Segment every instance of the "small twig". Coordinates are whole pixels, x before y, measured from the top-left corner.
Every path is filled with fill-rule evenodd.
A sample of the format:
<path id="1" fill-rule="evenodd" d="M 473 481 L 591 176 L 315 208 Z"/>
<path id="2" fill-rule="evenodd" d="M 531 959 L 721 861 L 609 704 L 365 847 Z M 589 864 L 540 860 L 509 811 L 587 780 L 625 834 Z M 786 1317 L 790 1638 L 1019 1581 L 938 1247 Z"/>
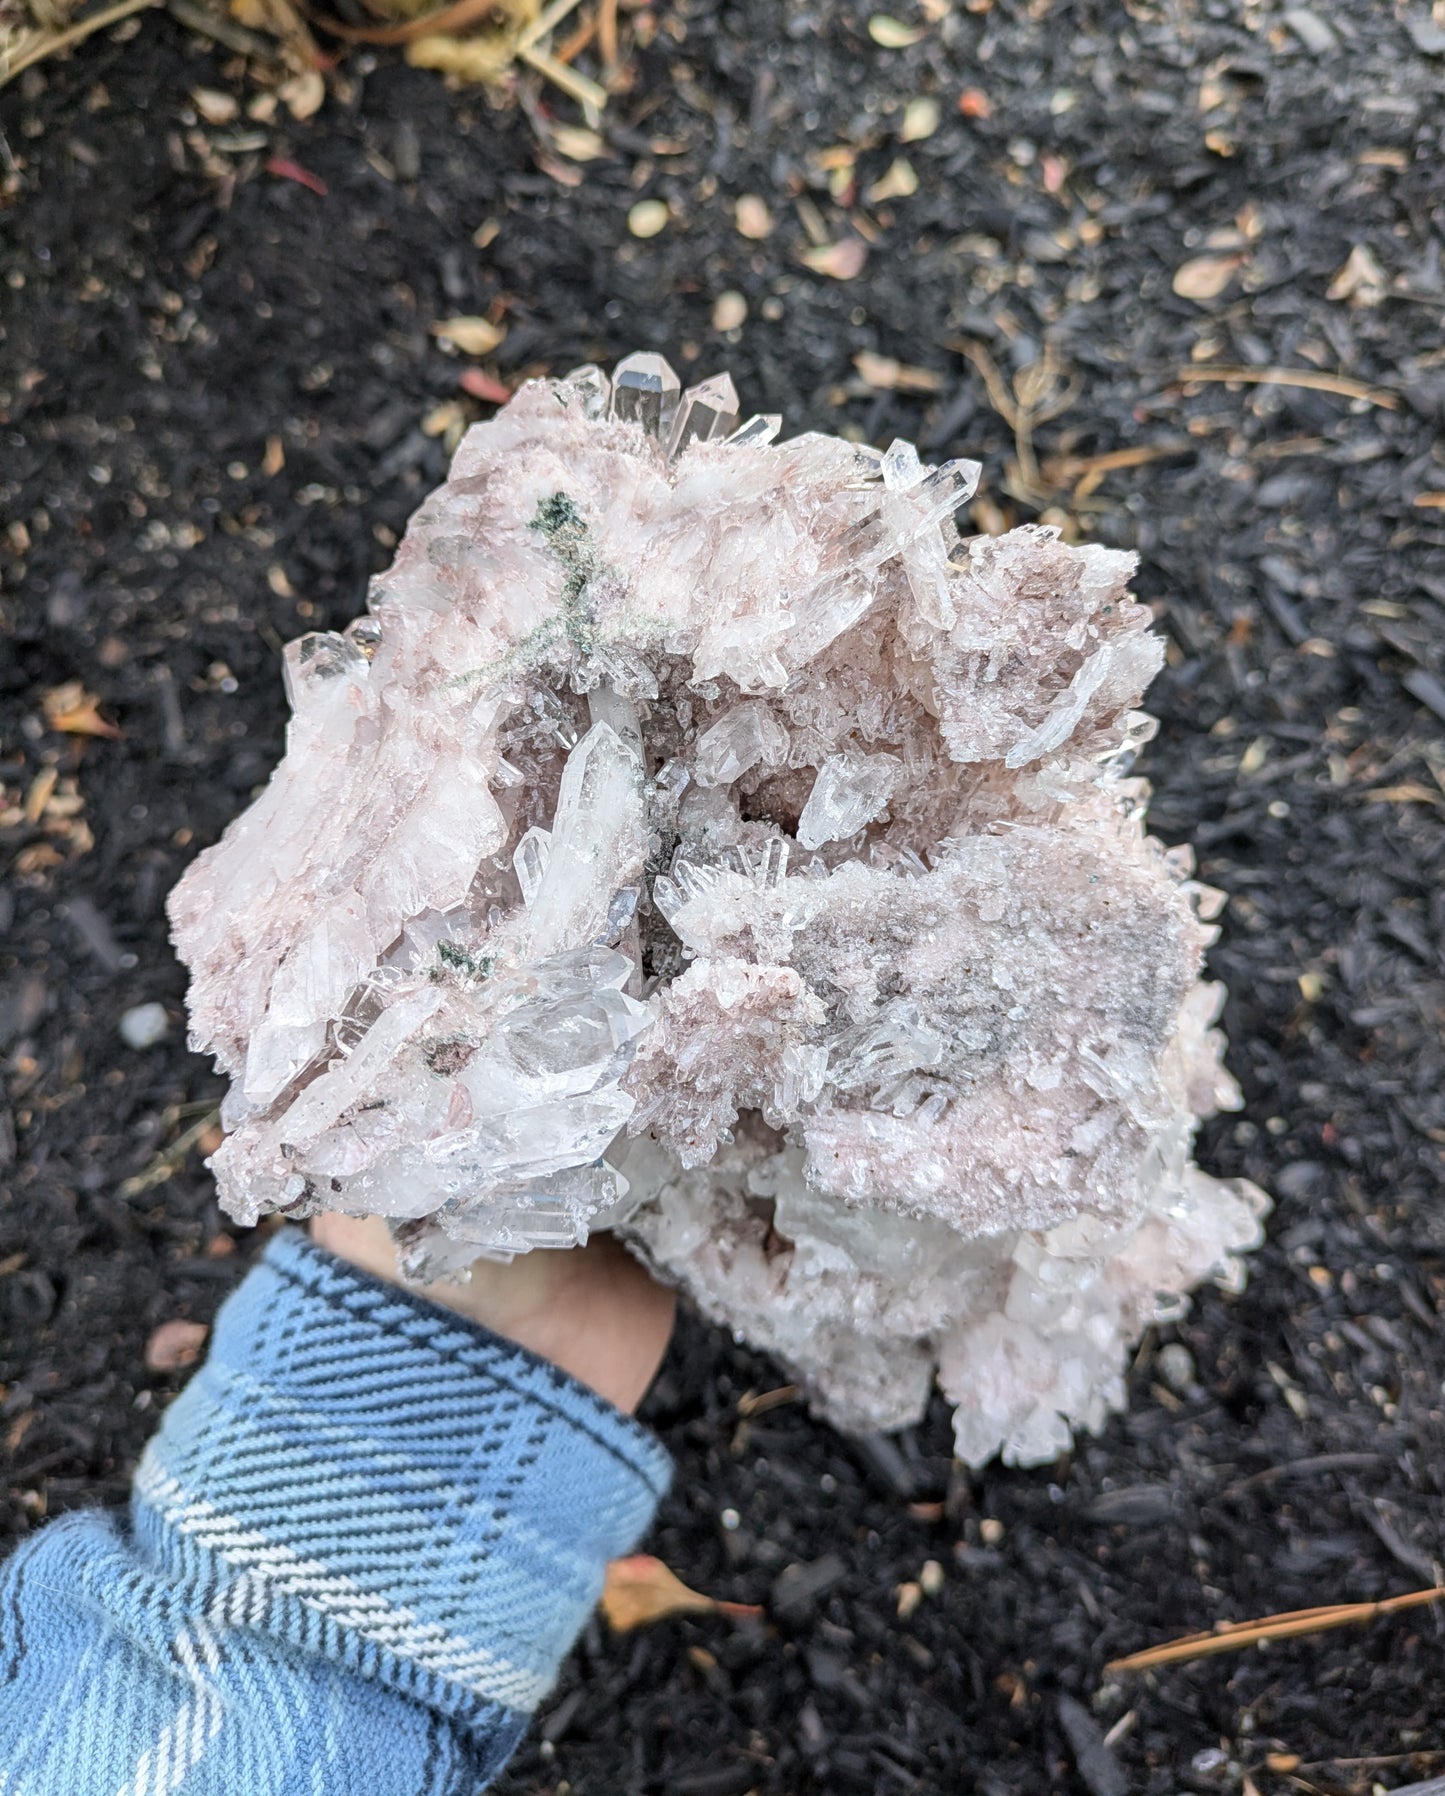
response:
<path id="1" fill-rule="evenodd" d="M 119 1188 L 119 1195 L 126 1199 L 132 1198 L 168 1180 L 203 1136 L 219 1122 L 220 1109 L 208 1107 L 203 1115 L 155 1157 L 142 1172 L 124 1181 Z"/>
<path id="2" fill-rule="evenodd" d="M 529 46 L 516 52 L 519 58 L 573 98 L 582 106 L 590 124 L 596 126 L 608 97 L 606 91 L 595 82 L 533 46 Z"/>
<path id="3" fill-rule="evenodd" d="M 29 67 L 74 46 L 96 32 L 121 21 L 133 14 L 159 4 L 161 0 L 117 0 L 116 4 L 80 20 L 64 31 L 51 35 L 32 36 L 23 48 L 11 55 L 0 55 L 0 87 Z"/>
<path id="4" fill-rule="evenodd" d="M 1220 1622 L 1212 1631 L 1189 1636 L 1110 1662 L 1105 1669 L 1112 1673 L 1134 1672 L 1237 1650 L 1266 1641 L 1294 1637 L 1367 1622 L 1405 1610 L 1430 1604 L 1445 1598 L 1445 1586 L 1437 1586 L 1374 1602 L 1329 1605 L 1292 1612 L 1286 1612 L 1243 1623 Z"/>
<path id="5" fill-rule="evenodd" d="M 521 34 L 516 42 L 515 53 L 520 55 L 547 35 L 579 4 L 579 0 L 554 0 Z"/>
<path id="6" fill-rule="evenodd" d="M 352 26 L 319 12 L 310 13 L 311 22 L 331 35 L 347 41 L 388 46 L 403 45 L 425 36 L 454 34 L 495 11 L 496 0 L 452 0 L 452 3 L 398 25 L 369 27 Z"/>
<path id="7" fill-rule="evenodd" d="M 1072 498 L 1075 505 L 1091 496 L 1109 473 L 1145 465 L 1161 459 L 1192 452 L 1196 447 L 1194 440 L 1187 437 L 1172 437 L 1156 443 L 1117 450 L 1089 458 L 1066 457 L 1050 458 L 1044 463 L 1043 473 L 1051 481 L 1060 484 L 1075 482 Z"/>
<path id="8" fill-rule="evenodd" d="M 604 69 L 609 74 L 617 68 L 619 59 L 618 28 L 618 0 L 600 0 L 597 16 L 598 41 Z"/>
<path id="9" fill-rule="evenodd" d="M 193 0 L 165 0 L 166 8 L 177 21 L 199 34 L 221 44 L 239 54 L 273 61 L 277 54 L 277 43 L 238 25 L 203 5 L 193 4 Z"/>
<path id="10" fill-rule="evenodd" d="M 1278 385 L 1325 392 L 1352 399 L 1360 399 L 1387 409 L 1395 409 L 1399 402 L 1398 395 L 1386 389 L 1372 386 L 1347 376 L 1284 367 L 1254 368 L 1202 366 L 1181 368 L 1176 377 L 1182 383 L 1213 382 Z"/>

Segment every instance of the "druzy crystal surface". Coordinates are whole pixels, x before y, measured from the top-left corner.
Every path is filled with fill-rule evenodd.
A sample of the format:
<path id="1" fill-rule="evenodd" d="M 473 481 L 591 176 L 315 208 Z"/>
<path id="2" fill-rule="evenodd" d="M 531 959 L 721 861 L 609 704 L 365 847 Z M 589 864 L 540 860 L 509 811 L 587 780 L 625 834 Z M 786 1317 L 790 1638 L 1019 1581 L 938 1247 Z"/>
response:
<path id="1" fill-rule="evenodd" d="M 215 1170 L 224 1206 L 239 1220 L 331 1208 L 387 1216 L 417 1278 L 457 1271 L 478 1255 L 565 1247 L 610 1228 L 699 1304 L 800 1375 L 821 1410 L 849 1429 L 890 1428 L 916 1419 L 939 1378 L 965 1459 L 1045 1460 L 1120 1402 L 1127 1343 L 1205 1276 L 1237 1278 L 1264 1200 L 1191 1164 L 1195 1120 L 1238 1101 L 1214 1026 L 1221 992 L 1198 977 L 1219 897 L 1193 881 L 1190 855 L 1149 838 L 1132 757 L 1153 726 L 1135 706 L 1163 658 L 1121 552 L 1068 545 L 1046 527 L 963 541 L 955 525 L 978 469 L 810 434 L 779 442 L 777 417 L 740 418 L 727 376 L 686 390 L 659 356 L 526 385 L 495 419 L 472 429 L 351 627 L 290 644 L 288 752 L 263 795 L 190 870 L 171 898 L 176 942 L 191 971 L 191 1034 L 232 1078 Z"/>

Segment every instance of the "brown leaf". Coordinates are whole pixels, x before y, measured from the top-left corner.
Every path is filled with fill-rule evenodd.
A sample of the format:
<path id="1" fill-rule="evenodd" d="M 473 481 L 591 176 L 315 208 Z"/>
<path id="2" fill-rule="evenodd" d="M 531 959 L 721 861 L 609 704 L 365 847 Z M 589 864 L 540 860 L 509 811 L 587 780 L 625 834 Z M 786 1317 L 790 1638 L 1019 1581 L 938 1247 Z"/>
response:
<path id="1" fill-rule="evenodd" d="M 620 1632 L 683 1613 L 718 1613 L 738 1618 L 760 1617 L 763 1611 L 757 1606 L 723 1602 L 688 1588 L 660 1559 L 647 1555 L 635 1555 L 608 1563 L 601 1601 L 602 1610 L 612 1628 Z"/>
<path id="2" fill-rule="evenodd" d="M 165 1372 L 193 1365 L 198 1358 L 209 1331 L 207 1325 L 180 1319 L 176 1319 L 162 1324 L 153 1331 L 145 1345 L 144 1362 L 149 1371 Z"/>
<path id="3" fill-rule="evenodd" d="M 1197 301 L 1211 300 L 1223 293 L 1240 267 L 1248 258 L 1243 254 L 1207 255 L 1193 258 L 1180 265 L 1173 278 L 1172 289 L 1176 295 Z"/>
<path id="4" fill-rule="evenodd" d="M 831 244 L 809 249 L 803 255 L 802 260 L 813 271 L 841 281 L 851 280 L 861 273 L 866 261 L 866 247 L 860 239 L 850 237 Z"/>
<path id="5" fill-rule="evenodd" d="M 123 732 L 99 715 L 96 698 L 88 692 L 80 681 L 70 681 L 45 693 L 41 701 L 48 726 L 57 732 L 119 739 Z"/>

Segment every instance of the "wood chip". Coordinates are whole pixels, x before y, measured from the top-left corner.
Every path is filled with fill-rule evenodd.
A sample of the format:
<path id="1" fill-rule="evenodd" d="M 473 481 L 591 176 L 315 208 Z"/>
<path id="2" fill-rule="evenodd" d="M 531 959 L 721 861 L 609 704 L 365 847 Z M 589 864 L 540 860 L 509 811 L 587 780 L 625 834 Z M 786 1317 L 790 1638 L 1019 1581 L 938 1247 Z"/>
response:
<path id="1" fill-rule="evenodd" d="M 854 368 L 868 385 L 878 391 L 896 391 L 928 394 L 940 392 L 944 385 L 944 377 L 935 370 L 903 364 L 895 359 L 864 350 L 853 357 Z"/>
<path id="2" fill-rule="evenodd" d="M 870 17 L 867 28 L 870 38 L 881 47 L 888 49 L 903 49 L 918 43 L 926 34 L 926 27 L 910 26 L 889 15 L 875 14 Z"/>
<path id="3" fill-rule="evenodd" d="M 1208 255 L 1193 258 L 1178 266 L 1171 284 L 1173 292 L 1178 296 L 1199 302 L 1217 298 L 1228 286 L 1241 266 L 1249 258 L 1242 254 Z"/>
<path id="4" fill-rule="evenodd" d="M 214 89 L 197 88 L 192 91 L 191 98 L 200 116 L 206 123 L 219 126 L 230 123 L 237 118 L 240 109 L 238 100 L 231 94 Z"/>
<path id="5" fill-rule="evenodd" d="M 869 205 L 880 205 L 892 199 L 910 197 L 917 192 L 919 184 L 917 175 L 910 163 L 904 158 L 897 158 L 879 179 L 868 188 L 866 196 Z"/>
<path id="6" fill-rule="evenodd" d="M 69 681 L 45 693 L 41 701 L 49 728 L 60 733 L 117 739 L 122 735 L 120 729 L 100 716 L 96 698 L 88 692 L 80 681 Z"/>
<path id="7" fill-rule="evenodd" d="M 1378 306 L 1388 294 L 1389 277 L 1367 245 L 1356 244 L 1326 291 L 1326 298 L 1332 301 L 1345 300 L 1354 306 L 1366 308 Z"/>
<path id="8" fill-rule="evenodd" d="M 573 161 L 581 163 L 606 158 L 609 154 L 608 147 L 599 133 L 588 128 L 566 125 L 553 126 L 551 135 L 553 144 L 560 154 Z"/>
<path id="9" fill-rule="evenodd" d="M 467 315 L 454 317 L 434 322 L 429 327 L 431 334 L 465 354 L 479 356 L 493 352 L 506 336 L 506 325 L 494 325 L 484 317 Z"/>
<path id="10" fill-rule="evenodd" d="M 324 78 L 318 70 L 308 69 L 296 75 L 282 84 L 278 90 L 280 98 L 294 119 L 303 121 L 315 115 L 324 103 L 326 92 Z"/>
<path id="11" fill-rule="evenodd" d="M 835 243 L 810 249 L 803 254 L 802 260 L 813 271 L 840 281 L 852 280 L 861 273 L 866 262 L 867 253 L 865 244 L 858 238 L 846 238 Z"/>

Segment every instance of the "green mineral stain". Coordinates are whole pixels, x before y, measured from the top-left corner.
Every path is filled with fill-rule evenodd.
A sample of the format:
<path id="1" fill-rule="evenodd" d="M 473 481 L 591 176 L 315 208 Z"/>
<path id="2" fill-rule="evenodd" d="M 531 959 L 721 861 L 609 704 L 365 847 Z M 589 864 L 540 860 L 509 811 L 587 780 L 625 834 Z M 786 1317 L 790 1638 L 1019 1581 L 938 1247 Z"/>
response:
<path id="1" fill-rule="evenodd" d="M 491 974 L 496 960 L 491 956 L 473 956 L 449 940 L 437 943 L 437 958 L 444 966 L 476 978 L 486 978 Z"/>
<path id="2" fill-rule="evenodd" d="M 585 597 L 592 580 L 609 571 L 601 561 L 587 525 L 574 499 L 560 491 L 540 501 L 530 527 L 540 532 L 563 568 L 562 619 L 564 631 L 582 655 L 591 653 L 593 646 L 593 618 Z"/>

